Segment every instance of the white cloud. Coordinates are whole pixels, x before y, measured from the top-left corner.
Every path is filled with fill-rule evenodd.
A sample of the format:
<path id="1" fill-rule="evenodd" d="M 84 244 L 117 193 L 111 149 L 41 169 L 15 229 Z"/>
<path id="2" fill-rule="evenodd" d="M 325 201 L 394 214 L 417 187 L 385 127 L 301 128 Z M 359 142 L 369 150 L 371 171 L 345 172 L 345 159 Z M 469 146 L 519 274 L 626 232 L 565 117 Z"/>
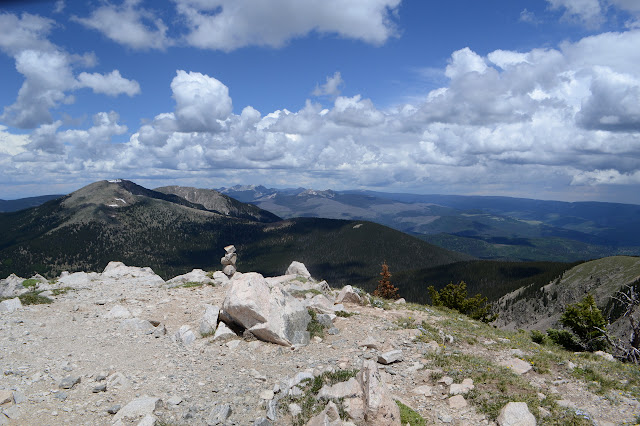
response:
<path id="1" fill-rule="evenodd" d="M 185 39 L 190 45 L 200 48 L 229 51 L 251 45 L 281 47 L 293 38 L 304 36 L 312 32 L 327 34 L 336 34 L 342 37 L 356 39 L 373 44 L 381 44 L 395 34 L 395 27 L 392 20 L 392 16 L 402 0 L 329 0 L 314 2 L 302 2 L 298 0 L 277 0 L 266 2 L 259 0 L 174 0 L 178 11 L 186 21 L 189 31 Z"/>
<path id="2" fill-rule="evenodd" d="M 135 81 L 123 78 L 118 70 L 114 70 L 109 74 L 90 73 L 83 72 L 78 75 L 78 81 L 81 87 L 87 87 L 92 89 L 96 93 L 105 94 L 111 96 L 116 96 L 120 94 L 126 94 L 131 97 L 140 93 L 140 85 Z"/>
<path id="3" fill-rule="evenodd" d="M 66 5 L 64 0 L 57 0 L 55 3 L 53 13 L 57 13 L 55 14 L 62 13 L 64 10 Z"/>
<path id="4" fill-rule="evenodd" d="M 6 131 L 7 127 L 0 124 L 0 155 L 8 155 L 13 156 L 21 153 L 26 151 L 25 147 L 29 141 L 29 136 L 20 134 L 13 134 Z"/>
<path id="5" fill-rule="evenodd" d="M 53 21 L 33 15 L 23 14 L 20 18 L 10 14 L 0 14 L 0 50 L 13 57 L 16 63 L 16 70 L 23 75 L 25 79 L 13 104 L 5 107 L 0 119 L 14 127 L 23 128 L 34 128 L 41 124 L 54 122 L 50 111 L 62 103 L 69 104 L 74 102 L 74 97 L 69 92 L 84 87 L 91 87 L 95 93 L 104 93 L 114 96 L 123 92 L 131 96 L 139 93 L 140 89 L 136 81 L 124 79 L 116 69 L 108 75 L 81 73 L 78 80 L 74 74 L 74 68 L 80 66 L 88 67 L 95 65 L 97 60 L 93 52 L 81 55 L 68 53 L 46 40 L 54 25 Z"/>
<path id="6" fill-rule="evenodd" d="M 594 26 L 598 25 L 603 21 L 602 10 L 599 0 L 547 0 L 547 1 L 552 9 L 565 9 L 564 19 L 577 20 L 589 26 Z"/>
<path id="7" fill-rule="evenodd" d="M 611 9 L 628 13 L 636 20 L 640 15 L 640 3 L 636 0 L 547 0 L 552 10 L 564 10 L 563 19 L 580 23 L 588 27 L 597 27 L 606 21 L 607 17 L 607 11 Z M 521 13 L 521 20 L 524 20 Z M 630 23 L 631 28 L 634 23 Z"/>
<path id="8" fill-rule="evenodd" d="M 318 84 L 312 93 L 315 96 L 331 96 L 335 97 L 340 95 L 341 89 L 340 89 L 344 84 L 340 72 L 335 72 L 333 76 L 326 78 L 326 83 L 320 86 Z"/>
<path id="9" fill-rule="evenodd" d="M 384 110 L 362 95 L 338 96 L 327 106 L 309 100 L 298 111 L 279 110 L 262 114 L 250 105 L 234 115 L 228 87 L 211 75 L 179 70 L 171 82 L 176 109 L 157 115 L 152 121 L 135 130 L 126 142 L 114 144 L 112 140 L 127 131 L 114 113 L 98 115 L 89 130 L 65 130 L 60 122 L 40 126 L 30 137 L 30 143 L 2 173 L 9 178 L 21 172 L 36 180 L 81 171 L 88 178 L 131 174 L 178 179 L 185 176 L 202 183 L 210 179 L 223 184 L 257 182 L 288 187 L 294 175 L 296 184 L 339 188 L 364 186 L 439 192 L 488 193 L 537 197 L 587 197 L 603 185 L 612 188 L 636 186 L 640 177 L 640 71 L 632 64 L 640 62 L 635 50 L 626 51 L 640 38 L 640 30 L 621 33 L 606 33 L 565 44 L 556 49 L 535 49 L 528 51 L 497 50 L 482 56 L 468 48 L 452 52 L 446 71 L 448 78 L 440 87 L 418 101 Z M 40 179 L 26 170 L 26 165 L 42 171 Z M 38 82 L 46 77 L 36 73 L 29 78 Z M 47 84 L 55 87 L 57 78 Z M 512 187 L 517 181 L 519 194 Z"/>
<path id="10" fill-rule="evenodd" d="M 467 47 L 454 52 L 453 52 L 453 53 L 445 71 L 445 75 L 451 79 L 454 79 L 463 75 L 474 72 L 477 73 L 482 74 L 487 70 L 487 66 L 483 58 Z"/>
<path id="11" fill-rule="evenodd" d="M 171 87 L 176 104 L 176 117 L 181 130 L 188 132 L 198 131 L 202 132 L 219 130 L 221 126 L 220 120 L 225 120 L 232 112 L 232 103 L 227 87 L 216 79 L 196 72 L 187 72 L 179 70 L 171 83 Z"/>
<path id="12" fill-rule="evenodd" d="M 134 49 L 164 49 L 172 44 L 171 40 L 167 37 L 167 27 L 161 19 L 156 17 L 154 13 L 146 9 L 138 7 L 140 0 L 125 0 L 120 6 L 108 3 L 94 10 L 88 18 L 76 17 L 71 18 L 76 21 L 91 29 L 97 30 L 113 41 Z"/>

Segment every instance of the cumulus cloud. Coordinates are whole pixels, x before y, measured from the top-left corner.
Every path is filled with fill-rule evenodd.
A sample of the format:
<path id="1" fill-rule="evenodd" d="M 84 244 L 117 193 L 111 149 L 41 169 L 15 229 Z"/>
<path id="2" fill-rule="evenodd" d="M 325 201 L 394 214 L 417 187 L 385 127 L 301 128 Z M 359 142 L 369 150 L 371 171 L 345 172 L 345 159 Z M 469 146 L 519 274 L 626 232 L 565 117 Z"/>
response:
<path id="1" fill-rule="evenodd" d="M 267 2 L 259 0 L 174 0 L 178 11 L 186 21 L 189 31 L 185 39 L 190 45 L 200 48 L 229 51 L 251 45 L 281 47 L 293 38 L 304 36 L 312 32 L 336 35 L 378 45 L 383 43 L 395 34 L 395 28 L 392 17 L 402 0 L 330 0 L 315 2 L 301 2 L 297 0 L 279 0 Z"/>
<path id="2" fill-rule="evenodd" d="M 215 78 L 196 72 L 187 72 L 179 70 L 171 83 L 171 87 L 176 104 L 175 114 L 181 130 L 188 132 L 198 132 L 216 131 L 221 128 L 220 120 L 224 120 L 232 113 L 232 103 L 227 87 Z"/>
<path id="3" fill-rule="evenodd" d="M 91 29 L 97 30 L 113 41 L 134 49 L 164 49 L 173 43 L 167 36 L 167 27 L 161 19 L 156 17 L 154 13 L 146 9 L 139 7 L 141 0 L 125 0 L 120 6 L 108 3 L 94 10 L 89 17 L 72 17 L 72 19 Z"/>
<path id="4" fill-rule="evenodd" d="M 24 13 L 20 18 L 11 14 L 0 14 L 0 50 L 14 58 L 17 70 L 25 79 L 13 104 L 5 107 L 0 119 L 14 127 L 23 128 L 34 128 L 43 123 L 53 124 L 52 110 L 62 103 L 74 103 L 74 97 L 69 93 L 83 87 L 90 87 L 94 92 L 115 96 L 122 93 L 132 96 L 140 92 L 139 84 L 135 81 L 123 78 L 117 69 L 106 75 L 82 72 L 76 79 L 74 68 L 80 66 L 89 67 L 95 65 L 96 61 L 95 55 L 91 53 L 81 55 L 68 53 L 52 43 L 47 38 L 54 27 L 54 22 L 48 19 Z"/>
<path id="5" fill-rule="evenodd" d="M 340 72 L 335 72 L 333 76 L 327 77 L 325 84 L 321 85 L 316 85 L 316 87 L 312 93 L 315 96 L 330 96 L 335 97 L 341 94 L 341 88 L 344 84 Z"/>
<path id="6" fill-rule="evenodd" d="M 130 97 L 140 93 L 140 84 L 136 81 L 130 80 L 123 78 L 118 70 L 114 70 L 109 74 L 89 73 L 83 72 L 78 75 L 78 82 L 81 87 L 87 87 L 92 89 L 94 93 L 99 93 L 111 96 L 116 96 L 120 94 L 126 94 Z"/>
<path id="7" fill-rule="evenodd" d="M 25 145 L 27 145 L 29 141 L 29 136 L 20 134 L 13 134 L 7 131 L 7 127 L 0 124 L 0 156 L 4 155 L 8 155 L 13 156 L 25 152 Z"/>

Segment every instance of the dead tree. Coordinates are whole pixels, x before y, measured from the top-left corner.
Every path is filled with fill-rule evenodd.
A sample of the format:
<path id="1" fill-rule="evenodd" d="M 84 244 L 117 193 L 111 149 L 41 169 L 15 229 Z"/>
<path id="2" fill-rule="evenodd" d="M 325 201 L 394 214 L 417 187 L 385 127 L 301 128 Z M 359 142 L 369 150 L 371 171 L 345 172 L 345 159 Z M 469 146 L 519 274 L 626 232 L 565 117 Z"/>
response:
<path id="1" fill-rule="evenodd" d="M 640 323 L 634 316 L 634 311 L 637 306 L 640 306 L 640 296 L 636 290 L 635 283 L 624 286 L 626 288 L 618 291 L 612 299 L 619 303 L 625 311 L 620 318 L 628 318 L 631 326 L 631 331 L 628 343 L 622 341 L 609 335 L 608 331 L 595 327 L 603 333 L 608 343 L 617 350 L 616 358 L 630 363 L 640 364 Z"/>

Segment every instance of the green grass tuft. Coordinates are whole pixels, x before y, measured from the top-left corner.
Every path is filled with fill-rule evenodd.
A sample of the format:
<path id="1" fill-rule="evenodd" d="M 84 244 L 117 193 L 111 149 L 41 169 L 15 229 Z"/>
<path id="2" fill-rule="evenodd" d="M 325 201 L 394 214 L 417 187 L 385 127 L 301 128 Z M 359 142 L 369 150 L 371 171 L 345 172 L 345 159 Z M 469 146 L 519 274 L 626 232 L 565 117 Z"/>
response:
<path id="1" fill-rule="evenodd" d="M 33 289 L 36 287 L 39 282 L 38 280 L 34 279 L 27 279 L 22 282 L 22 286 L 26 288 Z"/>
<path id="2" fill-rule="evenodd" d="M 401 425 L 420 426 L 426 426 L 426 420 L 422 417 L 416 411 L 397 400 L 395 401 L 398 406 L 400 410 Z"/>

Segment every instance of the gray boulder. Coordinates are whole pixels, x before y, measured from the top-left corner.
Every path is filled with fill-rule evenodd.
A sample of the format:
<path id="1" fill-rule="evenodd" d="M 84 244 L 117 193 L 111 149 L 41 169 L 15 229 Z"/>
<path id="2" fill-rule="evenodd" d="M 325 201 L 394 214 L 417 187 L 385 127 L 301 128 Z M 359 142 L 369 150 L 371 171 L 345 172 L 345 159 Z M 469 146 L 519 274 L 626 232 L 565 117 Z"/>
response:
<path id="1" fill-rule="evenodd" d="M 19 298 L 15 297 L 16 298 L 5 300 L 1 302 L 0 303 L 0 312 L 13 312 L 18 309 L 22 308 L 22 304 Z"/>
<path id="2" fill-rule="evenodd" d="M 201 336 L 209 335 L 215 332 L 217 325 L 220 308 L 209 304 L 205 304 L 205 311 L 202 318 L 200 322 L 199 331 Z"/>
<path id="3" fill-rule="evenodd" d="M 289 275 L 294 275 L 301 276 L 305 278 L 310 279 L 311 275 L 304 264 L 300 262 L 294 261 L 293 261 L 287 269 L 286 273 L 284 274 Z"/>
<path id="4" fill-rule="evenodd" d="M 195 335 L 188 325 L 183 325 L 175 334 L 173 338 L 176 342 L 187 346 L 191 344 L 195 341 L 196 337 Z"/>
<path id="5" fill-rule="evenodd" d="M 237 336 L 224 322 L 220 322 L 215 332 L 213 339 L 215 341 L 221 341 L 223 342 L 230 339 L 236 338 Z"/>
<path id="6" fill-rule="evenodd" d="M 336 299 L 335 303 L 339 304 L 346 303 L 362 304 L 362 299 L 359 294 L 355 291 L 351 285 L 345 285 L 341 290 L 339 294 Z"/>
<path id="7" fill-rule="evenodd" d="M 249 331 L 258 339 L 286 346 L 308 342 L 309 335 L 306 329 L 311 319 L 306 309 L 297 299 L 276 286 L 270 288 L 263 276 L 257 273 L 246 273 L 232 282 L 222 306 L 225 316 L 229 318 L 236 324 Z"/>

